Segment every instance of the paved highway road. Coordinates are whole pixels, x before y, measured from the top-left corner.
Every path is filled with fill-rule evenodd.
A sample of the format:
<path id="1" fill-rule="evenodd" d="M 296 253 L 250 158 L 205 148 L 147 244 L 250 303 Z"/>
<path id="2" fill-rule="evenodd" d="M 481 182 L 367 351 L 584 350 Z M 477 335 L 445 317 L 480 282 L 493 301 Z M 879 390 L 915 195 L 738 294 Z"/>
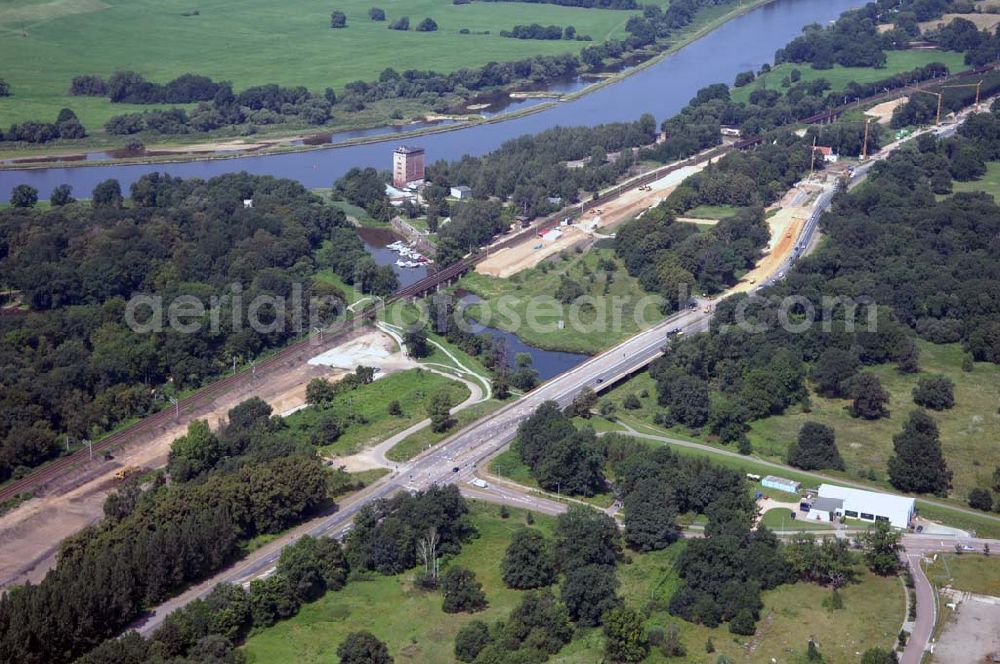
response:
<path id="1" fill-rule="evenodd" d="M 620 379 L 640 370 L 659 354 L 669 338 L 668 333 L 677 330 L 687 335 L 708 330 L 711 314 L 700 308 L 680 312 L 544 384 L 516 402 L 458 432 L 439 445 L 343 503 L 339 511 L 304 524 L 217 575 L 158 607 L 136 628 L 146 635 L 160 625 L 167 614 L 194 599 L 205 596 L 218 582 L 243 583 L 262 574 L 274 566 L 283 547 L 305 534 L 340 536 L 349 530 L 353 517 L 364 503 L 388 496 L 399 490 L 420 490 L 435 484 L 458 482 L 467 493 L 477 465 L 498 452 L 514 438 L 518 424 L 546 400 L 553 400 L 566 407 L 585 386 L 598 391 Z M 811 248 L 821 213 L 829 207 L 834 191 L 829 185 L 821 194 L 798 240 L 795 253 L 761 284 L 766 285 L 779 280 L 796 259 Z M 858 166 L 851 184 L 861 180 L 875 161 Z M 955 131 L 953 126 L 937 131 L 942 134 Z"/>
<path id="2" fill-rule="evenodd" d="M 210 579 L 158 607 L 136 627 L 141 633 L 148 634 L 159 626 L 167 614 L 193 600 L 206 595 L 220 582 L 245 583 L 273 568 L 283 547 L 305 534 L 339 536 L 347 531 L 354 516 L 364 503 L 388 496 L 399 490 L 421 490 L 436 484 L 457 482 L 466 487 L 472 479 L 477 465 L 495 454 L 512 441 L 520 422 L 531 414 L 545 401 L 552 400 L 565 407 L 586 386 L 598 391 L 642 369 L 659 354 L 673 331 L 688 335 L 708 330 L 711 314 L 700 305 L 675 314 L 609 350 L 594 357 L 542 385 L 510 405 L 460 431 L 433 449 L 397 469 L 390 475 L 360 493 L 336 512 L 305 524 Z M 816 230 L 819 215 L 829 204 L 832 193 L 832 189 L 823 192 L 800 238 L 798 245 L 808 248 Z M 776 274 L 763 283 L 771 283 L 777 278 Z"/>

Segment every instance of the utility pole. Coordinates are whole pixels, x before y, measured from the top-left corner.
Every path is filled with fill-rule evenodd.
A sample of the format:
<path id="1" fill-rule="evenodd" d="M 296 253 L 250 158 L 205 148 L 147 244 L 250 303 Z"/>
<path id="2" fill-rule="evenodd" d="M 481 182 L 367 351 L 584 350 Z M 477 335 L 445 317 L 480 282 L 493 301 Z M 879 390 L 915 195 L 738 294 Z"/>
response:
<path id="1" fill-rule="evenodd" d="M 88 446 L 89 452 L 89 458 L 91 462 L 93 459 L 93 450 L 92 441 L 88 439 L 81 441 Z"/>
<path id="2" fill-rule="evenodd" d="M 812 179 L 814 172 L 815 157 L 817 137 L 814 134 L 814 137 L 811 154 L 810 177 Z"/>
<path id="3" fill-rule="evenodd" d="M 179 400 L 171 396 L 168 396 L 169 401 L 175 406 L 175 418 L 179 418 Z"/>
<path id="4" fill-rule="evenodd" d="M 867 158 L 867 148 L 869 132 L 869 128 L 870 118 L 865 118 L 864 130 L 862 148 L 861 159 L 864 160 Z"/>

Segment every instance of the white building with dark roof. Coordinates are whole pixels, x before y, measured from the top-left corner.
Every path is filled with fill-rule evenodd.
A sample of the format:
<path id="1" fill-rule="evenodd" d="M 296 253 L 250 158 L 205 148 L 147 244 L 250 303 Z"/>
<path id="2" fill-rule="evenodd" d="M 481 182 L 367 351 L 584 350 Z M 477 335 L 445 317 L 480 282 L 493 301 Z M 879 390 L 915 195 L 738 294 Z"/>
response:
<path id="1" fill-rule="evenodd" d="M 809 518 L 812 519 L 812 512 L 818 507 L 825 508 L 819 511 L 833 510 L 830 514 L 830 518 L 839 516 L 873 522 L 878 521 L 886 521 L 896 528 L 909 528 L 916 511 L 914 498 L 826 484 L 821 484 L 818 490 L 818 497 L 813 503 Z"/>

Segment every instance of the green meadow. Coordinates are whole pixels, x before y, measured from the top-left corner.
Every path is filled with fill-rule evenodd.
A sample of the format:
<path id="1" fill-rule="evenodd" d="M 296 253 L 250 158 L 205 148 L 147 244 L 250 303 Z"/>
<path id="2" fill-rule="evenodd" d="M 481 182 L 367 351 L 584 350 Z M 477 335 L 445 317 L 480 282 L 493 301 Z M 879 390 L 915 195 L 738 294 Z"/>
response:
<path id="1" fill-rule="evenodd" d="M 316 0 L 288 0 L 279 4 L 262 0 L 244 0 L 238 4 L 217 0 L 5 0 L 0 6 L 0 76 L 12 86 L 13 96 L 0 99 L 0 127 L 29 119 L 52 121 L 61 107 L 70 106 L 93 133 L 112 115 L 151 108 L 112 104 L 106 99 L 68 96 L 71 78 L 83 74 L 108 75 L 119 69 L 131 69 L 156 82 L 164 82 L 189 71 L 232 82 L 237 90 L 260 84 L 304 85 L 319 93 L 328 86 L 340 91 L 346 83 L 359 79 L 374 80 L 384 68 L 447 71 L 545 54 L 578 53 L 585 42 L 521 40 L 499 37 L 499 32 L 520 24 L 533 23 L 575 26 L 579 35 L 590 35 L 595 42 L 625 36 L 625 22 L 633 12 L 575 8 L 515 2 L 489 2 L 455 5 L 449 0 L 338 0 L 332 3 Z M 330 12 L 335 9 L 345 12 L 349 25 L 343 29 L 330 29 Z M 389 21 L 409 15 L 412 30 L 404 32 L 386 29 Z M 413 29 L 425 16 L 436 20 L 439 30 L 424 34 Z M 374 4 L 387 12 L 387 22 L 370 22 L 367 13 Z M 460 29 L 491 34 L 459 34 Z"/>
<path id="2" fill-rule="evenodd" d="M 490 606 L 478 614 L 446 614 L 441 611 L 441 594 L 419 590 L 413 583 L 413 572 L 392 576 L 367 575 L 350 581 L 342 591 L 328 593 L 313 603 L 304 605 L 295 617 L 252 635 L 243 649 L 250 664 L 309 664 L 334 661 L 336 649 L 349 632 L 365 629 L 385 641 L 396 663 L 444 664 L 453 661 L 454 638 L 461 627 L 476 618 L 491 623 L 506 617 L 520 600 L 521 592 L 505 588 L 499 575 L 500 561 L 514 531 L 526 526 L 526 513 L 512 508 L 507 519 L 501 518 L 496 507 L 472 502 L 472 521 L 480 535 L 463 546 L 462 552 L 442 565 L 458 564 L 474 571 L 484 589 Z M 833 664 L 857 662 L 857 652 L 875 645 L 890 646 L 905 613 L 903 589 L 896 577 L 878 578 L 859 567 L 859 581 L 841 589 L 845 609 L 832 612 L 822 605 L 830 590 L 813 584 L 799 583 L 765 592 L 757 635 L 749 637 L 734 636 L 724 625 L 714 630 L 671 617 L 664 608 L 680 582 L 672 564 L 685 545 L 682 541 L 666 549 L 645 554 L 628 553 L 626 563 L 617 566 L 621 595 L 627 605 L 646 612 L 648 626 L 677 625 L 687 656 L 669 659 L 653 651 L 645 662 L 684 662 L 713 664 L 721 653 L 738 662 L 794 661 L 805 652 L 809 637 L 816 638 L 826 662 Z M 581 629 L 574 640 L 548 661 L 564 664 L 592 664 L 601 660 L 605 640 L 600 629 Z M 551 535 L 554 519 L 536 513 L 532 527 Z M 705 643 L 711 637 L 716 653 L 706 653 Z"/>
<path id="3" fill-rule="evenodd" d="M 776 66 L 771 72 L 760 76 L 751 84 L 738 88 L 733 88 L 731 94 L 735 101 L 748 101 L 751 92 L 759 87 L 783 91 L 781 84 L 783 78 L 789 75 L 794 68 L 801 72 L 801 81 L 806 82 L 822 78 L 829 82 L 833 91 L 842 90 L 852 81 L 862 84 L 873 82 L 935 62 L 939 62 L 946 65 L 952 73 L 966 70 L 963 53 L 930 50 L 910 51 L 888 51 L 886 66 L 880 69 L 857 67 L 844 67 L 836 65 L 829 69 L 816 69 L 810 66 L 787 63 Z"/>

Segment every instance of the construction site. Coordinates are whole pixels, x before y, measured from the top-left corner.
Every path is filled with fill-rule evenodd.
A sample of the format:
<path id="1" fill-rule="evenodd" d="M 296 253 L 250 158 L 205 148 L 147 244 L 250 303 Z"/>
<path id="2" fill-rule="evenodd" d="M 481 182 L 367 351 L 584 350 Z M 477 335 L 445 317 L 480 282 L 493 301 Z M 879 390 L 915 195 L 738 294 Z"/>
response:
<path id="1" fill-rule="evenodd" d="M 501 278 L 507 278 L 523 270 L 534 267 L 544 260 L 565 250 L 588 246 L 598 239 L 612 237 L 614 227 L 639 215 L 644 211 L 656 206 L 665 199 L 688 177 L 703 170 L 714 158 L 695 165 L 685 166 L 647 184 L 632 186 L 617 197 L 589 209 L 577 219 L 568 218 L 559 226 L 492 253 L 476 265 L 476 271 L 481 274 Z"/>
<path id="2" fill-rule="evenodd" d="M 47 487 L 45 492 L 0 516 L 0 588 L 28 582 L 37 583 L 55 563 L 60 541 L 103 518 L 103 506 L 107 495 L 118 488 L 126 477 L 165 466 L 172 441 L 185 433 L 190 422 L 203 419 L 214 429 L 223 423 L 230 409 L 249 398 L 258 397 L 267 402 L 275 414 L 286 415 L 306 405 L 306 386 L 314 377 L 337 381 L 360 364 L 377 367 L 379 377 L 410 368 L 415 364 L 403 355 L 392 337 L 378 329 L 367 328 L 355 331 L 348 341 L 326 347 L 320 343 L 304 350 L 280 365 L 251 373 L 250 377 L 199 408 L 181 411 L 177 417 L 132 439 L 111 454 L 97 456 L 95 462 L 78 467 Z"/>

